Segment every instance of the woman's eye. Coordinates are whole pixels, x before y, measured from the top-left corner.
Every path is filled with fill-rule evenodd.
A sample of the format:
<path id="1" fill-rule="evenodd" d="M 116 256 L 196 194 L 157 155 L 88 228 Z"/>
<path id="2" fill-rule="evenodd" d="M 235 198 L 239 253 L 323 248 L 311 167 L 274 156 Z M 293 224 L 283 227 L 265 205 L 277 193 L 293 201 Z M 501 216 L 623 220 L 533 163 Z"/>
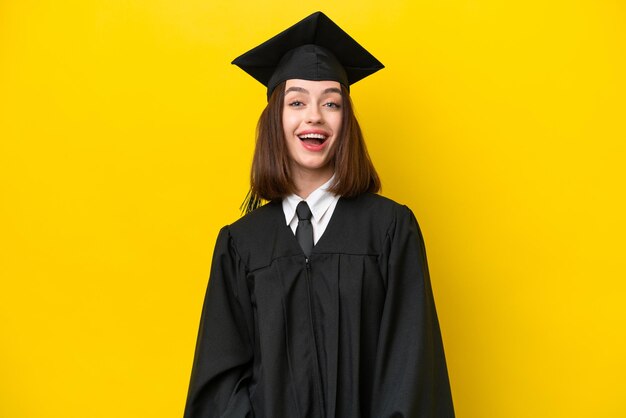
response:
<path id="1" fill-rule="evenodd" d="M 293 101 L 289 103 L 289 106 L 294 107 L 299 107 L 303 105 L 303 103 L 299 101 Z"/>
<path id="2" fill-rule="evenodd" d="M 324 106 L 336 109 L 340 108 L 340 105 L 338 103 L 332 102 L 328 102 L 324 104 Z"/>

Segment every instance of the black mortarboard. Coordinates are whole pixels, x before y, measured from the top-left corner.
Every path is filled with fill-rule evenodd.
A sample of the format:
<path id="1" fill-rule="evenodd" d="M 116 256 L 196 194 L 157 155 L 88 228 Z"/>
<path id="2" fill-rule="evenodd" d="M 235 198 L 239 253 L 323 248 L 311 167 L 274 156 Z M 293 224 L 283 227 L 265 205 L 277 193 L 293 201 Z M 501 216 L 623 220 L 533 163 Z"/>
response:
<path id="1" fill-rule="evenodd" d="M 278 84 L 288 79 L 325 80 L 338 81 L 347 88 L 354 83 L 384 67 L 380 62 L 322 12 L 316 12 L 258 46 L 238 57 L 232 62 L 268 88 L 267 99 Z"/>

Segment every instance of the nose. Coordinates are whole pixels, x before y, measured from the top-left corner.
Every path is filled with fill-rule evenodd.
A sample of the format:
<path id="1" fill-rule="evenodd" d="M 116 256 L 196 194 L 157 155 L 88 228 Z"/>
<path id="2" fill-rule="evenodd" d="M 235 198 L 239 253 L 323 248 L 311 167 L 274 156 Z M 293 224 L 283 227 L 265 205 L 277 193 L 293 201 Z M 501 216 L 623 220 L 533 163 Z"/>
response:
<path id="1" fill-rule="evenodd" d="M 323 123 L 323 119 L 322 114 L 317 106 L 310 106 L 308 110 L 307 117 L 307 123 L 315 124 L 319 124 Z"/>

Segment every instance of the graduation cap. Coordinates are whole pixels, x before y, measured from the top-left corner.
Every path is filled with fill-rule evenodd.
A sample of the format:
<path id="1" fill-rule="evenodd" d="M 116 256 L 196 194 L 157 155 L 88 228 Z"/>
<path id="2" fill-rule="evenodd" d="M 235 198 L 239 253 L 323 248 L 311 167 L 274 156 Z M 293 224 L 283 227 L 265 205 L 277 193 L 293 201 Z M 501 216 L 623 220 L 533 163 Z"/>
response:
<path id="1" fill-rule="evenodd" d="M 277 85 L 288 79 L 301 79 L 317 81 L 336 81 L 347 87 L 384 67 L 380 62 L 322 12 L 316 12 L 237 58 L 232 62 L 268 88 L 267 92 L 268 100 Z"/>

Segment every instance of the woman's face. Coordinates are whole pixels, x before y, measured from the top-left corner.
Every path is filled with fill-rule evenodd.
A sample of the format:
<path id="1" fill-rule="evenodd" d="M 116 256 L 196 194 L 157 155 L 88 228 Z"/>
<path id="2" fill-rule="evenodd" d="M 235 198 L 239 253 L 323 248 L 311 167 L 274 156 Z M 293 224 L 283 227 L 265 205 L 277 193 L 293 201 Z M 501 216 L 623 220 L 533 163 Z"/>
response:
<path id="1" fill-rule="evenodd" d="M 321 174 L 332 174 L 333 168 L 330 163 L 333 148 L 340 133 L 342 121 L 342 104 L 341 85 L 335 81 L 314 81 L 295 79 L 286 81 L 284 104 L 282 118 L 284 134 L 292 164 L 292 168 L 296 170 L 313 172 Z"/>

